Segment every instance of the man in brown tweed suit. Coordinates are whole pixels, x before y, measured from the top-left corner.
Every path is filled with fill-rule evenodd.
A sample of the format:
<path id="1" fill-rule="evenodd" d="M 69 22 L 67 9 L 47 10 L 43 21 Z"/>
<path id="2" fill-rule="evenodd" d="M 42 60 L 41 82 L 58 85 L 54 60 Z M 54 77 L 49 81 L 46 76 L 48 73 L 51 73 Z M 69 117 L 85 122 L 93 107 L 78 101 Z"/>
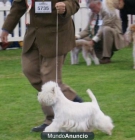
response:
<path id="1" fill-rule="evenodd" d="M 63 93 L 69 99 L 78 102 L 83 102 L 70 87 L 62 83 L 62 68 L 65 58 L 66 54 L 75 46 L 75 40 L 74 25 L 71 16 L 77 12 L 79 8 L 78 0 L 43 0 L 45 1 L 37 0 L 28 1 L 22 0 L 14 0 L 9 14 L 6 19 L 2 28 L 1 38 L 2 42 L 7 42 L 7 38 L 8 34 L 12 32 L 21 17 L 27 10 L 28 6 L 32 5 L 32 6 L 29 12 L 30 18 L 30 22 L 27 26 L 26 33 L 24 37 L 24 44 L 22 54 L 22 65 L 23 71 L 25 75 L 28 79 L 33 87 L 40 92 L 42 84 L 43 84 L 49 81 L 56 81 L 56 18 L 58 12 L 58 39 L 59 37 L 58 46 L 58 83 L 61 88 Z M 50 124 L 54 116 L 52 108 L 42 105 L 43 112 L 46 116 L 45 122 L 41 126 L 35 127 L 31 130 L 36 132 L 43 131 L 46 126 Z"/>
<path id="2" fill-rule="evenodd" d="M 83 38 L 89 36 L 90 28 L 90 23 L 92 23 L 94 18 L 98 16 L 99 16 L 99 18 L 98 23 L 100 27 L 99 28 L 95 36 L 93 37 L 92 38 L 91 45 L 94 46 L 94 44 L 95 44 L 102 41 L 102 53 L 100 61 L 100 64 L 107 64 L 111 62 L 111 59 L 113 52 L 121 49 L 125 47 L 126 46 L 126 42 L 124 36 L 122 32 L 121 19 L 115 13 L 113 14 L 109 14 L 103 7 L 103 5 L 101 1 L 99 0 L 89 0 L 89 7 L 91 10 L 90 16 L 89 17 L 89 21 L 85 29 L 79 33 L 78 37 L 77 37 L 78 39 Z"/>

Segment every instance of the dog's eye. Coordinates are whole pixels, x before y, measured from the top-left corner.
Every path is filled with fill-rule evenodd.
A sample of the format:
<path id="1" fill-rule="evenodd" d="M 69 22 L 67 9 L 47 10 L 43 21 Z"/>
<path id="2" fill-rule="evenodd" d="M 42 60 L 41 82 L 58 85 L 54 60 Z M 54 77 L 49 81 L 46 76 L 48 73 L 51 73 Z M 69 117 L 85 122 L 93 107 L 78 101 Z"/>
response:
<path id="1" fill-rule="evenodd" d="M 53 87 L 52 92 L 53 94 L 55 92 Z"/>

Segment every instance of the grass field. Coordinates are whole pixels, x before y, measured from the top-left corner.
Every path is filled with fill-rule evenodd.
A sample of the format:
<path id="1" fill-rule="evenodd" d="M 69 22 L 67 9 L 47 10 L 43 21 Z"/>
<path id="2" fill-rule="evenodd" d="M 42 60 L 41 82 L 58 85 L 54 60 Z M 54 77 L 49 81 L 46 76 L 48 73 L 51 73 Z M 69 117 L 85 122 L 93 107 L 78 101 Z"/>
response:
<path id="1" fill-rule="evenodd" d="M 70 65 L 70 55 L 68 55 L 65 63 L 63 69 L 63 82 L 69 85 L 86 101 L 91 101 L 85 91 L 89 88 L 93 91 L 96 96 L 102 111 L 112 117 L 115 127 L 112 136 L 109 136 L 99 131 L 95 131 L 95 140 L 135 140 L 135 70 L 132 69 L 133 65 L 132 54 L 132 48 L 128 47 L 121 50 L 115 53 L 112 59 L 112 63 L 107 65 L 103 65 L 95 66 L 93 63 L 92 66 L 87 67 L 80 54 L 80 64 L 76 65 Z M 0 140 L 40 140 L 40 133 L 31 133 L 30 131 L 32 127 L 43 123 L 44 117 L 39 104 L 37 100 L 37 90 L 33 89 L 23 74 L 21 70 L 21 49 L 16 50 L 0 51 Z"/>

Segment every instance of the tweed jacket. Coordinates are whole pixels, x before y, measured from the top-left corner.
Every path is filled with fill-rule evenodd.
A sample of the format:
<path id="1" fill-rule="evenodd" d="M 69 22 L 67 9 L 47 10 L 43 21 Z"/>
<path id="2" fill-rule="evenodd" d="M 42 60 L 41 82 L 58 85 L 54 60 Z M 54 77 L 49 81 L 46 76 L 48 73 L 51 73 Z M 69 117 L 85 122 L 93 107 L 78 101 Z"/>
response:
<path id="1" fill-rule="evenodd" d="M 114 39 L 114 44 L 116 48 L 116 49 L 120 49 L 124 47 L 125 45 L 125 43 L 122 31 L 121 19 L 116 15 L 110 15 L 104 11 L 102 8 L 100 12 L 101 18 L 103 21 L 102 25 L 100 26 L 98 31 L 96 35 L 94 36 L 96 36 L 101 39 L 102 39 L 103 29 L 106 25 L 107 26 L 113 29 Z M 95 14 L 91 12 L 90 11 L 89 21 L 85 29 L 79 34 L 81 38 L 83 38 L 89 35 L 89 30 L 90 24 L 93 19 L 96 15 L 97 14 Z"/>
<path id="2" fill-rule="evenodd" d="M 52 13 L 35 13 L 35 7 L 33 6 L 30 11 L 30 23 L 31 24 L 27 25 L 27 29 L 25 34 L 24 39 L 23 53 L 25 53 L 29 50 L 33 43 L 36 38 L 36 40 L 40 53 L 45 57 L 55 57 L 56 55 L 56 24 L 57 12 L 55 6 L 56 2 L 64 2 L 66 6 L 66 13 L 63 15 L 58 14 L 58 55 L 62 55 L 67 53 L 68 52 L 74 47 L 75 47 L 75 32 L 74 25 L 73 21 L 71 17 L 73 15 L 78 11 L 79 7 L 79 5 L 78 0 L 43 0 L 46 1 L 50 1 L 52 6 Z M 11 33 L 19 21 L 19 20 L 23 14 L 27 11 L 27 6 L 25 0 L 14 0 L 9 14 L 6 19 L 2 28 L 2 29 L 6 30 L 10 33 Z M 34 0 L 37 1 L 42 1 L 40 0 Z"/>

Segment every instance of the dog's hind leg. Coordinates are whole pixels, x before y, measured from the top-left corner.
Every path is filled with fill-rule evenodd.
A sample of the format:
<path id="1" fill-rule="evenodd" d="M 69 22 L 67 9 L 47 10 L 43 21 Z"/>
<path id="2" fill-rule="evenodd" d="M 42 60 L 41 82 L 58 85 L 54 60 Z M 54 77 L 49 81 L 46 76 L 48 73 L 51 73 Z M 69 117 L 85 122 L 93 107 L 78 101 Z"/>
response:
<path id="1" fill-rule="evenodd" d="M 99 60 L 96 55 L 94 50 L 92 50 L 90 54 L 91 58 L 95 64 L 95 65 L 99 65 L 100 64 Z"/>
<path id="2" fill-rule="evenodd" d="M 91 63 L 91 58 L 89 57 L 89 53 L 86 51 L 84 47 L 83 46 L 82 53 L 83 57 L 86 62 L 87 66 L 90 66 L 92 62 Z"/>

